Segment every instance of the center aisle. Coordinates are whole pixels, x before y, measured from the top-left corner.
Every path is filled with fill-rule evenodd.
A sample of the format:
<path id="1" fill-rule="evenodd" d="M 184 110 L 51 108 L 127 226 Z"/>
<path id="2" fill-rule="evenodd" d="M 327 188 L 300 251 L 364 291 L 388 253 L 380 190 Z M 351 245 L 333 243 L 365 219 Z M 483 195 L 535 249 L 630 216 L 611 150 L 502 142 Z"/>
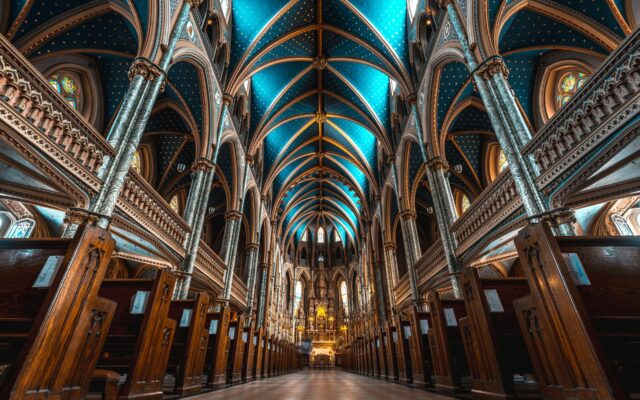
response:
<path id="1" fill-rule="evenodd" d="M 333 400 L 341 399 L 356 400 L 399 399 L 432 400 L 445 400 L 451 398 L 407 387 L 402 385 L 362 376 L 337 370 L 307 370 L 300 372 L 241 385 L 194 397 L 191 399 L 206 400 L 228 399 L 241 400 Z"/>

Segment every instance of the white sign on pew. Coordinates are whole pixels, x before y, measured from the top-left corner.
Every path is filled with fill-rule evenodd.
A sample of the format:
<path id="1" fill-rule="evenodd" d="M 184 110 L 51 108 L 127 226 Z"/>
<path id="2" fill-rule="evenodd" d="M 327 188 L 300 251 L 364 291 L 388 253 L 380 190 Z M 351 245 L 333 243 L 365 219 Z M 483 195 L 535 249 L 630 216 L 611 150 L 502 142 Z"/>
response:
<path id="1" fill-rule="evenodd" d="M 420 326 L 421 332 L 423 335 L 428 334 L 430 327 L 429 328 L 429 323 L 427 319 L 421 319 L 420 322 Z"/>
<path id="2" fill-rule="evenodd" d="M 35 288 L 46 288 L 50 287 L 53 280 L 58 269 L 61 260 L 63 256 L 49 256 L 46 261 L 37 278 L 33 286 Z"/>
<path id="3" fill-rule="evenodd" d="M 130 313 L 135 315 L 140 314 L 144 314 L 147 302 L 150 292 L 148 291 L 137 291 L 133 297 L 131 302 Z"/>
<path id="4" fill-rule="evenodd" d="M 209 332 L 210 335 L 214 335 L 217 334 L 218 326 L 218 320 L 215 319 L 210 321 Z"/>
<path id="5" fill-rule="evenodd" d="M 404 326 L 403 327 L 404 335 L 406 339 L 410 338 L 412 336 L 411 331 L 411 327 L 406 325 Z"/>
<path id="6" fill-rule="evenodd" d="M 247 332 L 243 332 L 242 335 L 242 341 L 245 343 L 247 343 L 248 338 L 248 334 Z"/>
<path id="7" fill-rule="evenodd" d="M 458 324 L 454 309 L 452 308 L 444 308 L 444 314 L 446 322 L 446 325 L 450 327 L 458 326 Z"/>
<path id="8" fill-rule="evenodd" d="M 192 313 L 192 309 L 184 309 L 181 318 L 180 323 L 180 327 L 189 327 L 190 325 Z"/>
<path id="9" fill-rule="evenodd" d="M 577 253 L 562 253 L 563 257 L 566 262 L 575 285 L 581 285 L 586 286 L 591 285 L 590 281 L 582 263 Z"/>
<path id="10" fill-rule="evenodd" d="M 495 313 L 500 313 L 505 312 L 498 293 L 496 289 L 484 289 L 485 296 L 489 307 L 490 312 Z"/>
<path id="11" fill-rule="evenodd" d="M 234 340 L 235 338 L 235 332 L 236 328 L 234 327 L 229 327 L 229 329 L 228 336 L 230 340 Z"/>

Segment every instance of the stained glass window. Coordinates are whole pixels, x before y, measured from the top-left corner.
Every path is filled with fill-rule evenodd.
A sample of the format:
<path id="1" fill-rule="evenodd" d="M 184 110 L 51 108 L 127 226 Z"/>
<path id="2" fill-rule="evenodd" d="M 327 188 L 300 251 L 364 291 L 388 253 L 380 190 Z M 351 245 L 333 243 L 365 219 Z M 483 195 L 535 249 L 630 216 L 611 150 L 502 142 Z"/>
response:
<path id="1" fill-rule="evenodd" d="M 341 242 L 341 238 L 339 233 L 336 229 L 335 231 L 334 236 L 334 241 L 337 242 Z"/>
<path id="2" fill-rule="evenodd" d="M 626 219 L 622 216 L 618 214 L 612 214 L 611 218 L 621 236 L 632 236 L 635 234 L 634 233 L 630 225 Z"/>
<path id="3" fill-rule="evenodd" d="M 465 213 L 470 207 L 471 203 L 468 197 L 464 194 L 462 194 L 461 203 L 461 209 L 462 213 Z"/>
<path id="4" fill-rule="evenodd" d="M 223 14 L 225 17 L 225 19 L 228 19 L 229 10 L 230 6 L 230 0 L 221 0 L 220 3 Z"/>
<path id="5" fill-rule="evenodd" d="M 556 104 L 559 109 L 566 104 L 585 84 L 589 77 L 586 73 L 576 70 L 566 72 L 560 76 L 556 90 L 557 93 L 556 98 Z"/>
<path id="6" fill-rule="evenodd" d="M 319 227 L 318 232 L 317 231 L 318 238 L 317 242 L 321 244 L 325 243 L 325 233 L 323 227 Z"/>
<path id="7" fill-rule="evenodd" d="M 140 174 L 142 169 L 141 164 L 141 157 L 139 151 L 136 150 L 133 155 L 131 164 L 131 168 L 135 171 Z"/>
<path id="8" fill-rule="evenodd" d="M 306 242 L 308 239 L 308 232 L 306 229 L 303 233 L 301 240 L 304 242 Z"/>
<path id="9" fill-rule="evenodd" d="M 169 204 L 171 209 L 178 214 L 180 214 L 180 208 L 179 199 L 177 195 L 174 195 L 171 199 Z"/>
<path id="10" fill-rule="evenodd" d="M 348 315 L 349 311 L 348 300 L 347 283 L 343 280 L 340 284 L 340 291 L 342 303 L 345 311 L 345 314 Z"/>
<path id="11" fill-rule="evenodd" d="M 23 218 L 13 223 L 8 232 L 5 238 L 28 238 L 31 234 L 35 226 L 35 220 L 28 218 Z"/>
<path id="12" fill-rule="evenodd" d="M 505 153 L 501 150 L 498 157 L 498 173 L 500 173 L 505 170 L 508 166 L 508 164 Z"/>
<path id="13" fill-rule="evenodd" d="M 296 283 L 295 287 L 294 296 L 294 315 L 296 315 L 302 299 L 302 283 L 298 280 Z"/>
<path id="14" fill-rule="evenodd" d="M 419 1 L 420 0 L 409 0 L 408 3 L 409 13 L 412 21 L 415 16 L 418 9 Z"/>
<path id="15" fill-rule="evenodd" d="M 78 84 L 74 78 L 68 75 L 62 74 L 55 74 L 49 77 L 49 82 L 54 89 L 65 98 L 65 99 L 74 109 L 78 109 L 79 105 L 80 88 Z"/>

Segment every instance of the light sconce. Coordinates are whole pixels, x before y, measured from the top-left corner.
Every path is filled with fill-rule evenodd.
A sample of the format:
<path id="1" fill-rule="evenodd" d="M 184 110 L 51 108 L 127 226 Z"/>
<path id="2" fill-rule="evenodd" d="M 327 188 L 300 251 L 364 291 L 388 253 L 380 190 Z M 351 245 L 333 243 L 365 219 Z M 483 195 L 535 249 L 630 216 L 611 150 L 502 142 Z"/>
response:
<path id="1" fill-rule="evenodd" d="M 459 174 L 463 172 L 463 166 L 460 164 L 456 164 L 454 167 L 454 171 Z"/>
<path id="2" fill-rule="evenodd" d="M 426 208 L 428 214 L 433 214 L 434 210 L 434 208 L 430 206 L 428 208 L 427 206 L 427 210 Z"/>
<path id="3" fill-rule="evenodd" d="M 182 163 L 178 163 L 176 167 L 177 171 L 181 173 L 185 171 L 186 169 L 186 164 Z"/>

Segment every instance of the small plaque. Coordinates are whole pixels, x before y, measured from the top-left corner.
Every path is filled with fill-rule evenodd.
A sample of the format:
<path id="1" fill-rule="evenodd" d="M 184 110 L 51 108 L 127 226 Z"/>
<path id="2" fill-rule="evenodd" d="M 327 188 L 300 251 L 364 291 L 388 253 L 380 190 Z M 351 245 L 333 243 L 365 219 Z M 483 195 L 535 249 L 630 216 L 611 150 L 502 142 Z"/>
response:
<path id="1" fill-rule="evenodd" d="M 581 285 L 586 286 L 591 285 L 590 281 L 582 263 L 577 253 L 563 253 L 563 257 L 568 267 L 575 285 Z"/>
<path id="2" fill-rule="evenodd" d="M 454 309 L 452 308 L 446 308 L 445 307 L 444 312 L 446 323 L 446 325 L 450 327 L 458 326 L 458 324 Z"/>
<path id="3" fill-rule="evenodd" d="M 268 342 L 267 347 L 268 350 L 271 350 L 271 344 L 272 343 Z"/>
<path id="4" fill-rule="evenodd" d="M 403 325 L 403 330 L 405 338 L 408 339 L 412 336 L 411 329 L 411 327 L 407 325 L 405 325 L 404 327 Z"/>
<path id="5" fill-rule="evenodd" d="M 215 319 L 210 321 L 209 332 L 210 335 L 214 335 L 217 334 L 218 326 L 218 320 Z"/>
<path id="6" fill-rule="evenodd" d="M 385 335 L 383 339 L 384 346 L 387 346 L 388 344 L 388 339 Z"/>
<path id="7" fill-rule="evenodd" d="M 189 327 L 190 325 L 192 313 L 192 309 L 184 309 L 180 320 L 180 327 Z"/>
<path id="8" fill-rule="evenodd" d="M 253 346 L 257 346 L 257 338 L 255 335 L 253 338 Z"/>
<path id="9" fill-rule="evenodd" d="M 376 348 L 380 348 L 380 343 L 379 339 L 376 339 Z"/>
<path id="10" fill-rule="evenodd" d="M 429 330 L 430 329 L 428 320 L 424 319 L 421 319 L 420 322 L 420 329 L 422 334 L 424 335 L 428 334 Z"/>
<path id="11" fill-rule="evenodd" d="M 392 335 L 393 343 L 397 343 L 397 332 L 395 331 L 391 333 L 393 334 Z"/>
<path id="12" fill-rule="evenodd" d="M 144 314 L 147 302 L 150 292 L 148 291 L 137 291 L 133 297 L 131 302 L 130 313 L 135 315 Z"/>
<path id="13" fill-rule="evenodd" d="M 242 340 L 245 344 L 247 342 L 248 338 L 248 334 L 247 332 L 243 332 L 242 335 Z"/>
<path id="14" fill-rule="evenodd" d="M 50 287 L 53 280 L 58 269 L 62 256 L 49 256 L 46 261 L 37 278 L 33 286 L 35 288 L 46 288 Z"/>
<path id="15" fill-rule="evenodd" d="M 484 289 L 485 296 L 489 307 L 490 312 L 495 313 L 503 313 L 504 309 L 502 304 L 498 293 L 496 289 Z"/>
<path id="16" fill-rule="evenodd" d="M 234 340 L 235 338 L 235 334 L 236 328 L 232 326 L 233 327 L 229 327 L 228 338 L 229 336 L 230 340 Z"/>

